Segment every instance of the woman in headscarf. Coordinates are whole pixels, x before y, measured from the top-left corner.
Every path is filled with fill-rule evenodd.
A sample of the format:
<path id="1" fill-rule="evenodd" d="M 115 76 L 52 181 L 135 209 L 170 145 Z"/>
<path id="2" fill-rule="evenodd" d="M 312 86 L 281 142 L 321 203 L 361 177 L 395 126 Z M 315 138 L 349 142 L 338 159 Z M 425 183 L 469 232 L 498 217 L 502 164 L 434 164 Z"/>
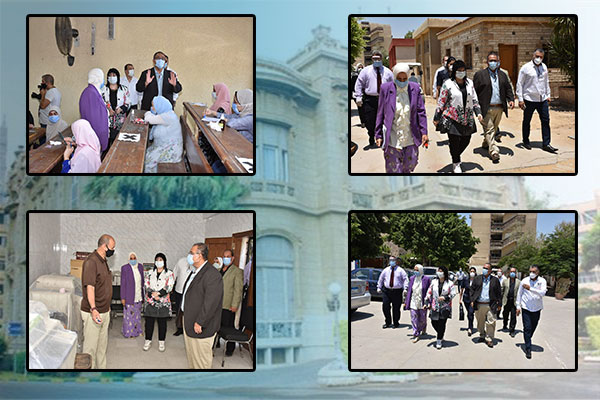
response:
<path id="1" fill-rule="evenodd" d="M 449 278 L 448 269 L 444 266 L 440 266 L 437 271 L 437 279 L 433 280 L 429 287 L 425 300 L 426 308 L 431 308 L 430 317 L 434 328 L 437 334 L 436 348 L 439 350 L 443 347 L 443 340 L 446 328 L 447 320 L 451 318 L 452 310 L 452 299 L 457 293 L 454 284 Z"/>
<path id="2" fill-rule="evenodd" d="M 381 85 L 375 129 L 375 137 L 377 145 L 383 148 L 384 154 L 386 173 L 409 173 L 413 172 L 418 162 L 418 145 L 428 146 L 427 119 L 420 87 L 418 83 L 408 81 L 410 66 L 406 63 L 398 63 L 393 67 L 394 82 L 387 82 Z"/>
<path id="3" fill-rule="evenodd" d="M 222 257 L 215 257 L 214 259 L 213 266 L 218 269 L 220 270 L 223 266 L 223 261 Z"/>
<path id="4" fill-rule="evenodd" d="M 212 99 L 214 99 L 214 103 L 205 111 L 205 116 L 209 111 L 213 111 L 216 113 L 222 113 L 231 114 L 231 106 L 230 93 L 228 87 L 223 83 L 217 83 L 213 85 Z"/>
<path id="5" fill-rule="evenodd" d="M 232 107 L 233 114 L 223 113 L 226 123 L 226 125 L 236 130 L 249 141 L 253 144 L 253 91 L 249 89 L 245 89 L 235 92 Z M 207 116 L 220 116 L 218 112 L 209 109 L 205 112 Z"/>
<path id="6" fill-rule="evenodd" d="M 103 71 L 97 67 L 88 72 L 88 85 L 83 91 L 80 97 L 79 104 L 80 117 L 88 121 L 100 141 L 102 153 L 108 149 L 109 131 L 108 111 L 102 97 L 102 91 L 104 87 L 104 78 Z"/>
<path id="7" fill-rule="evenodd" d="M 106 84 L 102 92 L 103 100 L 105 102 L 109 116 L 109 147 L 111 146 L 123 124 L 130 106 L 130 95 L 128 87 L 120 84 L 120 74 L 118 70 L 114 68 L 108 70 Z"/>
<path id="8" fill-rule="evenodd" d="M 144 308 L 145 324 L 145 343 L 143 347 L 144 352 L 150 349 L 154 330 L 155 320 L 159 328 L 158 339 L 159 337 L 159 351 L 165 351 L 165 340 L 166 336 L 167 320 L 171 315 L 171 304 L 170 293 L 173 289 L 175 280 L 173 272 L 168 270 L 166 256 L 162 253 L 157 253 L 155 257 L 155 264 L 154 268 L 145 274 L 145 304 Z"/>
<path id="9" fill-rule="evenodd" d="M 475 122 L 475 116 L 481 123 L 483 119 L 476 92 L 472 81 L 466 77 L 466 64 L 461 60 L 457 60 L 452 66 L 450 77 L 442 84 L 438 102 L 433 121 L 437 131 L 448 134 L 449 143 L 449 147 L 452 159 L 454 173 L 462 173 L 461 162 L 461 155 L 468 146 L 471 139 L 471 135 L 476 132 L 477 128 Z"/>
<path id="10" fill-rule="evenodd" d="M 153 126 L 149 135 L 154 139 L 152 145 L 147 148 L 146 152 L 144 172 L 149 173 L 156 173 L 158 163 L 177 163 L 181 161 L 183 150 L 183 141 L 181 125 L 173 109 L 170 101 L 163 96 L 157 96 L 152 99 L 151 111 L 146 112 L 144 120 Z"/>
<path id="11" fill-rule="evenodd" d="M 69 124 L 61 118 L 61 109 L 57 106 L 54 105 L 49 107 L 49 122 L 46 128 L 46 140 L 49 140 L 55 137 L 59 132 L 61 133 L 68 128 Z"/>
<path id="12" fill-rule="evenodd" d="M 138 263 L 137 256 L 133 251 L 129 255 L 129 262 L 121 267 L 121 285 L 120 289 L 121 301 L 123 305 L 123 320 L 122 333 L 125 338 L 139 337 L 142 333 L 141 316 L 143 300 L 144 272 L 143 265 Z"/>
<path id="13" fill-rule="evenodd" d="M 420 336 L 426 334 L 427 318 L 426 320 L 427 311 L 425 308 L 425 298 L 431 282 L 429 277 L 423 274 L 424 269 L 421 264 L 417 264 L 414 268 L 415 274 L 410 277 L 406 297 L 404 308 L 406 310 L 410 310 L 412 327 L 413 327 L 413 335 L 412 342 L 415 343 L 418 341 Z"/>
<path id="14" fill-rule="evenodd" d="M 67 146 L 64 152 L 64 159 L 62 167 L 62 173 L 96 173 L 101 164 L 100 155 L 101 146 L 97 136 L 88 121 L 84 119 L 76 120 L 71 126 L 74 139 L 69 137 L 65 138 Z"/>

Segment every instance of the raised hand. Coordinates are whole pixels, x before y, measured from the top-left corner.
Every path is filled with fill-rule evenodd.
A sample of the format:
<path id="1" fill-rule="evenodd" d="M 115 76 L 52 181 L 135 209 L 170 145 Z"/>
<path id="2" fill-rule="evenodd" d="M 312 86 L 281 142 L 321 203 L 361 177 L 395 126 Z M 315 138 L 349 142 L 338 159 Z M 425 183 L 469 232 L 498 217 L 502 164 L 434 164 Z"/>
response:
<path id="1" fill-rule="evenodd" d="M 155 76 L 151 76 L 151 71 L 149 70 L 147 70 L 145 84 L 146 87 L 153 81 L 154 77 Z"/>
<path id="2" fill-rule="evenodd" d="M 171 71 L 168 81 L 171 85 L 175 87 L 177 83 L 177 78 L 175 73 Z"/>

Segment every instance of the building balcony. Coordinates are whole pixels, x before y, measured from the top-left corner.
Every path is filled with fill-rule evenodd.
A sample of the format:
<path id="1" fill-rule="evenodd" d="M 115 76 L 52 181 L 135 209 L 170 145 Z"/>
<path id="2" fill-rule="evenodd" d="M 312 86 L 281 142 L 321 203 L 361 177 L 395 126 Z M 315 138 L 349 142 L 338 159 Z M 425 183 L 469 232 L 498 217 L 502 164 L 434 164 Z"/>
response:
<path id="1" fill-rule="evenodd" d="M 270 181 L 263 181 L 260 180 L 256 181 L 252 181 L 250 184 L 250 190 L 253 192 L 266 193 L 270 193 L 284 196 L 293 198 L 295 195 L 295 191 L 294 187 L 290 185 L 286 182 Z"/>
<path id="2" fill-rule="evenodd" d="M 503 245 L 503 241 L 501 240 L 491 240 L 490 243 L 490 248 L 492 248 L 501 249 Z"/>
<path id="3" fill-rule="evenodd" d="M 502 232 L 503 230 L 503 224 L 501 223 L 496 223 L 492 222 L 490 226 L 492 232 Z"/>
<path id="4" fill-rule="evenodd" d="M 287 342 L 297 342 L 299 343 L 302 336 L 302 322 L 299 320 L 282 320 L 280 321 L 258 322 L 256 329 L 258 347 L 268 347 L 270 342 L 284 341 Z M 261 346 L 261 344 L 266 344 L 266 346 Z"/>
<path id="5" fill-rule="evenodd" d="M 519 225 L 524 225 L 526 221 L 526 216 L 522 214 L 518 215 L 516 215 L 512 217 L 508 220 L 504 222 L 504 228 L 505 230 L 513 228 L 515 226 Z"/>

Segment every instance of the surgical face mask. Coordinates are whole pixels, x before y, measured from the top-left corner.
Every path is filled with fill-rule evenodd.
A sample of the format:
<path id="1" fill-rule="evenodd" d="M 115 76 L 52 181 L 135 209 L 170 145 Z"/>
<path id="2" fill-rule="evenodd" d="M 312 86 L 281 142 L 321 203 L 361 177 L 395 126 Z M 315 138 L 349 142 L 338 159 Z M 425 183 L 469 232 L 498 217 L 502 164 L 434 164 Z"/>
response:
<path id="1" fill-rule="evenodd" d="M 530 272 L 530 279 L 535 280 L 537 278 L 537 274 L 534 272 Z"/>
<path id="2" fill-rule="evenodd" d="M 155 62 L 156 67 L 160 69 L 162 69 L 164 68 L 166 64 L 165 60 L 161 59 L 156 59 Z"/>
<path id="3" fill-rule="evenodd" d="M 373 66 L 377 68 L 382 67 L 383 63 L 382 65 L 382 61 L 374 61 L 373 64 Z"/>
<path id="4" fill-rule="evenodd" d="M 399 86 L 397 87 L 403 88 L 407 87 L 408 83 L 408 80 L 403 82 L 398 80 L 399 79 L 395 79 L 395 83 Z"/>
<path id="5" fill-rule="evenodd" d="M 109 249 L 107 248 L 106 252 L 106 256 L 107 258 L 112 256 L 114 253 L 114 249 Z"/>
<path id="6" fill-rule="evenodd" d="M 131 260 L 129 260 L 130 265 L 134 266 L 137 265 L 137 260 L 135 259 Z"/>
<path id="7" fill-rule="evenodd" d="M 457 71 L 456 73 L 456 77 L 460 79 L 464 79 L 466 76 L 466 71 Z"/>
<path id="8" fill-rule="evenodd" d="M 515 278 L 516 277 L 516 273 L 512 272 L 511 271 L 509 275 L 511 279 L 512 278 Z"/>
<path id="9" fill-rule="evenodd" d="M 234 113 L 239 115 L 240 113 L 240 111 L 237 104 L 235 103 L 232 104 L 232 109 Z"/>
<path id="10" fill-rule="evenodd" d="M 50 115 L 48 118 L 51 123 L 55 123 L 59 121 L 60 117 L 59 115 Z"/>
<path id="11" fill-rule="evenodd" d="M 220 265 L 217 263 L 213 263 L 213 266 L 218 269 L 219 267 L 220 269 Z"/>
<path id="12" fill-rule="evenodd" d="M 502 272 L 498 272 L 497 275 L 498 277 L 502 277 L 503 273 L 502 275 Z"/>
<path id="13" fill-rule="evenodd" d="M 116 84 L 117 82 L 117 77 L 115 76 L 109 76 L 108 78 L 108 82 L 111 84 Z"/>
<path id="14" fill-rule="evenodd" d="M 160 260 L 159 261 L 155 261 L 155 264 L 157 268 L 163 268 L 164 266 L 164 261 Z"/>
<path id="15" fill-rule="evenodd" d="M 499 62 L 497 61 L 489 61 L 488 64 L 490 69 L 492 70 L 496 70 L 498 68 L 499 64 Z"/>
<path id="16" fill-rule="evenodd" d="M 440 279 L 444 277 L 444 273 L 439 271 L 435 274 L 440 278 Z"/>
<path id="17" fill-rule="evenodd" d="M 187 261 L 189 265 L 193 265 L 194 263 L 193 256 L 192 254 L 188 254 L 187 259 Z"/>
<path id="18" fill-rule="evenodd" d="M 231 259 L 230 257 L 224 257 L 223 260 L 224 265 L 230 265 L 232 260 Z"/>
<path id="19" fill-rule="evenodd" d="M 472 277 L 473 279 L 476 275 L 476 273 L 472 272 L 470 274 L 471 279 Z"/>
<path id="20" fill-rule="evenodd" d="M 390 266 L 396 266 L 396 261 L 394 260 L 390 260 L 389 262 Z"/>
<path id="21" fill-rule="evenodd" d="M 134 69 L 132 69 L 128 71 L 128 76 L 133 77 L 134 75 Z"/>
<path id="22" fill-rule="evenodd" d="M 534 60 L 533 60 L 536 65 L 540 65 L 542 62 L 542 58 L 540 57 L 535 57 Z"/>
<path id="23" fill-rule="evenodd" d="M 217 97 L 216 92 L 212 92 L 212 97 L 215 101 Z"/>
<path id="24" fill-rule="evenodd" d="M 482 274 L 485 275 L 487 275 L 488 271 L 488 270 L 487 268 L 483 268 L 482 270 Z"/>
<path id="25" fill-rule="evenodd" d="M 447 61 L 444 61 L 443 64 L 444 67 L 448 66 L 447 65 Z"/>

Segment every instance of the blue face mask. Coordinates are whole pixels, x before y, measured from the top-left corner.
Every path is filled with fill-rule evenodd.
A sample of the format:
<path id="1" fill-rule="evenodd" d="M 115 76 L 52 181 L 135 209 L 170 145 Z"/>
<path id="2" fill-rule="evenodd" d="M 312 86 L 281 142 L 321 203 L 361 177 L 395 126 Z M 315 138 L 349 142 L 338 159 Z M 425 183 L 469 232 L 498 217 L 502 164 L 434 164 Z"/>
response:
<path id="1" fill-rule="evenodd" d="M 382 67 L 383 63 L 382 65 L 382 61 L 374 61 L 373 64 L 373 66 L 377 68 Z"/>
<path id="2" fill-rule="evenodd" d="M 389 262 L 390 266 L 394 267 L 392 266 L 396 266 L 396 262 L 395 260 L 392 260 Z"/>
<path id="3" fill-rule="evenodd" d="M 137 265 L 137 260 L 131 260 L 129 261 L 130 265 L 134 266 Z"/>
<path id="4" fill-rule="evenodd" d="M 485 275 L 487 275 L 488 271 L 488 270 L 487 268 L 483 268 L 482 270 L 482 274 Z"/>
<path id="5" fill-rule="evenodd" d="M 105 86 L 103 81 L 100 86 L 100 89 L 103 89 Z"/>
<path id="6" fill-rule="evenodd" d="M 514 272 L 510 272 L 509 276 L 511 277 L 509 278 L 515 278 L 516 274 Z"/>
<path id="7" fill-rule="evenodd" d="M 234 113 L 239 115 L 240 113 L 240 112 L 236 103 L 233 103 L 232 105 L 232 109 Z"/>
<path id="8" fill-rule="evenodd" d="M 193 265 L 194 263 L 193 256 L 192 254 L 188 254 L 187 259 L 187 261 L 189 265 Z"/>
<path id="9" fill-rule="evenodd" d="M 166 63 L 165 60 L 161 59 L 157 59 L 156 61 L 155 59 L 155 64 L 157 68 L 162 69 L 164 68 Z"/>
<path id="10" fill-rule="evenodd" d="M 395 79 L 395 83 L 401 88 L 403 88 L 407 86 L 408 84 L 408 80 L 403 82 L 398 80 L 399 79 Z"/>
<path id="11" fill-rule="evenodd" d="M 487 64 L 489 64 L 489 68 L 492 70 L 496 70 L 498 68 L 499 64 L 497 61 L 491 61 Z"/>
<path id="12" fill-rule="evenodd" d="M 226 265 L 226 266 L 231 264 L 231 258 L 229 257 L 224 257 L 223 260 L 223 264 Z"/>
<path id="13" fill-rule="evenodd" d="M 56 123 L 60 120 L 60 116 L 58 115 L 51 115 L 48 117 L 50 122 L 52 123 Z"/>

